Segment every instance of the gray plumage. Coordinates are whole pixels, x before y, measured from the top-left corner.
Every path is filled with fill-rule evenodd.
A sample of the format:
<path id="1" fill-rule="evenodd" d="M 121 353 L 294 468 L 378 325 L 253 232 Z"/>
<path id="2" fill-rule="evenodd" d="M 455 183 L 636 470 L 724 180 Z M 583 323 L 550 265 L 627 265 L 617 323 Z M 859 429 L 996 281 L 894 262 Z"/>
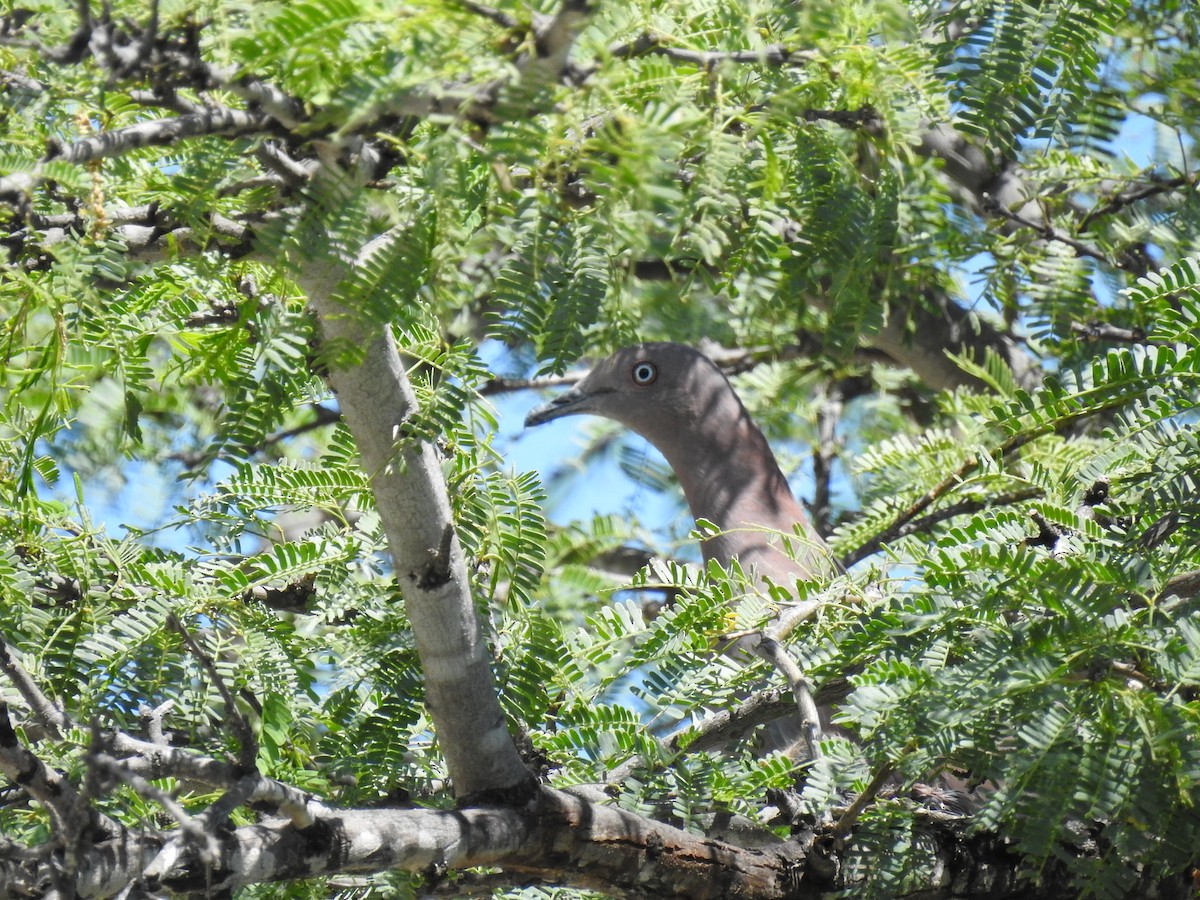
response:
<path id="1" fill-rule="evenodd" d="M 746 571 L 791 589 L 796 579 L 833 573 L 828 550 L 794 497 L 770 447 L 721 370 L 703 353 L 682 344 L 659 342 L 622 348 L 599 363 L 573 388 L 530 412 L 524 424 L 529 427 L 568 415 L 589 414 L 610 418 L 645 438 L 660 451 L 677 475 L 694 518 L 712 521 L 722 533 L 701 543 L 704 559 L 728 565 L 735 557 Z M 781 535 L 800 534 L 791 540 L 795 558 L 780 550 Z"/>
<path id="2" fill-rule="evenodd" d="M 735 557 L 747 572 L 790 589 L 796 579 L 831 577 L 839 570 L 822 538 L 814 531 L 801 505 L 796 501 L 763 434 L 750 417 L 727 378 L 713 362 L 697 350 L 677 343 L 645 343 L 619 350 L 600 362 L 574 387 L 527 414 L 526 427 L 574 414 L 592 414 L 612 419 L 644 437 L 662 453 L 678 477 L 693 516 L 715 523 L 722 533 L 701 543 L 704 558 L 728 565 Z M 942 773 L 934 787 L 916 786 L 926 793 L 913 795 L 918 801 L 963 815 L 979 807 L 981 795 L 955 776 Z M 811 756 L 817 731 L 807 730 L 801 722 L 815 719 L 811 710 L 806 716 L 777 721 L 768 729 L 763 741 L 767 750 L 787 748 L 803 735 Z M 780 535 L 795 535 L 793 556 L 780 550 Z M 829 707 L 818 711 L 828 729 Z M 794 683 L 799 673 L 797 669 L 788 676 Z"/>

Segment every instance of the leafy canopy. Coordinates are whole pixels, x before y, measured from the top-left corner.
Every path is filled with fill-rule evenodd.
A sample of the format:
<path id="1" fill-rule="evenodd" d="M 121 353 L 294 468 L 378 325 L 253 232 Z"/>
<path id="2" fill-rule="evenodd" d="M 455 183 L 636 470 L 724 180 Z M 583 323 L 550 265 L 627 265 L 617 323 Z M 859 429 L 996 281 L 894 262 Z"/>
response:
<path id="1" fill-rule="evenodd" d="M 776 681 L 772 673 L 712 653 L 746 584 L 737 572 L 697 575 L 677 566 L 615 575 L 600 562 L 646 535 L 632 516 L 550 525 L 538 476 L 514 470 L 498 432 L 494 376 L 561 374 L 580 357 L 638 339 L 663 337 L 754 349 L 736 383 L 791 467 L 825 453 L 815 488 L 835 498 L 820 515 L 850 573 L 806 590 L 829 601 L 791 646 L 814 680 L 851 679 L 840 717 L 864 742 L 828 741 L 822 763 L 800 772 L 807 811 L 837 806 L 889 766 L 906 785 L 950 768 L 999 785 L 971 827 L 1002 829 L 1036 869 L 1070 853 L 1084 892 L 1117 897 L 1130 888 L 1134 860 L 1157 876 L 1194 862 L 1200 636 L 1185 574 L 1200 568 L 1197 528 L 1200 267 L 1190 151 L 1197 137 L 1195 19 L 1172 5 L 1106 3 L 623 2 L 592 8 L 561 70 L 524 66 L 555 7 L 354 0 L 260 3 L 183 0 L 159 4 L 154 55 L 75 48 L 76 13 L 42 1 L 5 14 L 23 37 L 0 42 L 2 240 L 12 262 L 0 278 L 0 595 L 5 637 L 48 693 L 78 719 L 136 730 L 145 708 L 171 704 L 166 722 L 182 744 L 236 756 L 236 735 L 223 727 L 231 696 L 258 728 L 260 771 L 344 805 L 451 802 L 370 486 L 322 374 L 362 349 L 320 345 L 295 270 L 376 246 L 337 297 L 364 322 L 396 332 L 421 401 L 401 440 L 437 442 L 509 723 L 554 784 L 598 783 L 627 763 L 615 803 L 692 827 L 714 810 L 757 816 L 767 791 L 796 787 L 796 766 L 747 745 L 696 753 L 663 737 Z M 874 891 L 898 893 L 922 851 L 911 806 L 882 800 L 863 812 L 855 839 Z M 93 510 L 106 487 L 154 468 L 178 478 L 165 519 L 102 522 Z M 35 804 L 0 807 L 0 831 L 30 842 L 48 828 Z M 156 815 L 143 796 L 123 787 L 108 797 L 109 814 L 134 824 Z M 222 694 L 185 644 L 176 620 L 199 639 L 233 695 Z M 47 753 L 62 771 L 77 771 L 90 737 L 81 733 Z M 110 23 L 147 21 L 142 3 L 113 2 Z M 1139 121 L 1159 130 L 1135 155 L 1122 130 Z M 415 890 L 416 876 L 390 875 L 376 888 Z M 733 627 L 752 627 L 771 607 L 760 600 Z M 645 599 L 666 588 L 670 602 L 654 617 Z M 591 454 L 621 441 L 607 429 Z"/>

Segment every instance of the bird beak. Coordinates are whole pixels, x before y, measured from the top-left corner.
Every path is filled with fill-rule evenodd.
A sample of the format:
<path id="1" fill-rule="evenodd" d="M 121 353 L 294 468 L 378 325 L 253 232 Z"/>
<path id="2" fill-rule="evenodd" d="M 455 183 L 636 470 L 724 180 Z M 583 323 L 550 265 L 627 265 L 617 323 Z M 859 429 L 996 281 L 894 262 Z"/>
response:
<path id="1" fill-rule="evenodd" d="M 574 387 L 544 404 L 535 408 L 528 413 L 524 423 L 525 427 L 533 427 L 564 416 L 589 412 L 591 395 L 578 387 Z"/>

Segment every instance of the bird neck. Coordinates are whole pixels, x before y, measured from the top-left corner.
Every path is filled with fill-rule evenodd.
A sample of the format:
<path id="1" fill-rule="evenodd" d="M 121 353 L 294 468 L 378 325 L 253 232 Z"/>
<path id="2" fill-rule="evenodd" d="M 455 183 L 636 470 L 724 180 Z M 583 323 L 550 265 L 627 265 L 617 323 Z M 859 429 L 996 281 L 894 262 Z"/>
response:
<path id="1" fill-rule="evenodd" d="M 714 559 L 725 566 L 736 556 L 747 570 L 752 566 L 780 583 L 813 572 L 820 539 L 812 531 L 801 505 L 797 502 L 763 434 L 731 391 L 728 402 L 711 406 L 701 428 L 671 429 L 668 422 L 660 441 L 648 435 L 676 472 L 694 518 L 712 521 L 722 533 L 701 543 L 704 560 Z M 801 525 L 812 545 L 797 563 L 778 549 L 778 541 L 770 532 L 792 533 L 795 525 Z"/>
<path id="2" fill-rule="evenodd" d="M 707 446 L 701 441 L 688 441 L 678 450 L 684 458 L 681 465 L 671 465 L 680 476 L 681 485 L 694 517 L 707 519 L 725 530 L 748 524 L 788 530 L 803 514 L 764 436 L 748 416 L 744 416 L 724 435 L 720 435 L 714 446 Z"/>

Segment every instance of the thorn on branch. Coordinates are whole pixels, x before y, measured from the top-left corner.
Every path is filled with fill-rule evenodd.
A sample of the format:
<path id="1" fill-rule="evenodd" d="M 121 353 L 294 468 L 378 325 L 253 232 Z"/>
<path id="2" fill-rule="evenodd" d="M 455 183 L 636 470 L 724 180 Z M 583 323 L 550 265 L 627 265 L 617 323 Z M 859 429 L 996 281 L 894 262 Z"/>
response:
<path id="1" fill-rule="evenodd" d="M 451 579 L 451 563 L 452 547 L 455 534 L 452 526 L 448 522 L 443 530 L 439 546 L 428 550 L 429 560 L 416 572 L 410 573 L 410 577 L 422 591 L 434 590 L 448 583 Z"/>

